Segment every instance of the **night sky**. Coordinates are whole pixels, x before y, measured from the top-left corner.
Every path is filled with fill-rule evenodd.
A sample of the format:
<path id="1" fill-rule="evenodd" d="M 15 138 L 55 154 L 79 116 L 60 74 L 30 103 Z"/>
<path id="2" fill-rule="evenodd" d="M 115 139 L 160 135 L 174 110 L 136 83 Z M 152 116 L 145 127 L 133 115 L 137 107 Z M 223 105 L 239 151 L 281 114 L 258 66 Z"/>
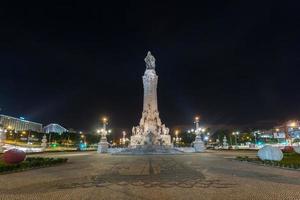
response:
<path id="1" fill-rule="evenodd" d="M 137 125 L 141 116 L 143 99 L 142 76 L 145 69 L 144 58 L 149 49 L 156 58 L 156 70 L 159 76 L 158 97 L 160 115 L 163 121 L 168 127 L 192 125 L 193 117 L 197 114 L 201 116 L 203 124 L 248 127 L 274 125 L 288 119 L 300 119 L 300 25 L 299 2 L 295 1 L 227 1 L 201 1 L 197 4 L 191 4 L 186 1 L 127 1 L 99 1 L 95 3 L 68 1 L 31 3 L 22 1 L 8 5 L 1 3 L 0 10 L 0 101 L 1 113 L 18 117 L 22 116 L 27 119 L 46 124 L 52 122 L 59 123 L 68 128 L 84 130 L 92 130 L 96 127 L 100 117 L 104 115 L 109 117 L 111 127 L 126 128 L 131 129 L 132 125 Z"/>

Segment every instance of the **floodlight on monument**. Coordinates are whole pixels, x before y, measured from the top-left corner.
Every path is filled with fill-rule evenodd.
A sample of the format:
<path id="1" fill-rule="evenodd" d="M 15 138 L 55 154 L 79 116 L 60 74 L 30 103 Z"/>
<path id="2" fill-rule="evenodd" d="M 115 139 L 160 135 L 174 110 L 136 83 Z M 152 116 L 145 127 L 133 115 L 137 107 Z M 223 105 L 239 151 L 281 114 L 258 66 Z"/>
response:
<path id="1" fill-rule="evenodd" d="M 191 129 L 191 132 L 194 132 L 194 129 Z"/>
<path id="2" fill-rule="evenodd" d="M 110 129 L 109 128 L 108 133 L 111 133 L 113 131 Z"/>
<path id="3" fill-rule="evenodd" d="M 98 129 L 97 132 L 98 133 L 100 133 L 102 131 Z"/>
<path id="4" fill-rule="evenodd" d="M 203 128 L 201 130 L 202 132 L 206 132 L 204 131 L 207 129 Z"/>

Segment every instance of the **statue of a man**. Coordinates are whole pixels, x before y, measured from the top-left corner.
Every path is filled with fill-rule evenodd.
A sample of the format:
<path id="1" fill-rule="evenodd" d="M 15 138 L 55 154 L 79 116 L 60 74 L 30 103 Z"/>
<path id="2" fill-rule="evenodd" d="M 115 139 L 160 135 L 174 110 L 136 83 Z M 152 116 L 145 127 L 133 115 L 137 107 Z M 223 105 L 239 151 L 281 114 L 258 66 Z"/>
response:
<path id="1" fill-rule="evenodd" d="M 146 68 L 149 69 L 155 69 L 155 62 L 156 60 L 154 56 L 153 57 L 150 51 L 148 51 L 146 58 L 144 60 L 146 64 Z"/>

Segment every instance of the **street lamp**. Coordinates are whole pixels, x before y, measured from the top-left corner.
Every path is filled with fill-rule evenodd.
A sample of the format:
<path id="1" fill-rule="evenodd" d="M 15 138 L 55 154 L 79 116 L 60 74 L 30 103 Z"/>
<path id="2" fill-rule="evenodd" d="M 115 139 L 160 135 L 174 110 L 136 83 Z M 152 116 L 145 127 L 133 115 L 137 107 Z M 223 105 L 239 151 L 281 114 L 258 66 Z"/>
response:
<path id="1" fill-rule="evenodd" d="M 107 133 L 109 132 L 110 134 L 111 130 L 107 131 L 106 127 L 108 119 L 105 117 L 102 118 L 103 127 L 100 131 L 101 135 L 101 138 L 98 144 L 98 148 L 97 152 L 100 153 L 106 153 L 108 150 Z"/>
<path id="2" fill-rule="evenodd" d="M 175 142 L 177 145 L 179 138 L 178 139 L 179 131 L 179 130 L 175 130 Z"/>
<path id="3" fill-rule="evenodd" d="M 237 142 L 237 138 L 239 134 L 238 130 L 237 132 L 233 132 L 232 135 L 235 135 L 235 142 L 236 146 L 238 146 Z"/>
<path id="4" fill-rule="evenodd" d="M 125 143 L 126 137 L 125 139 L 126 135 L 126 131 L 122 131 L 123 137 L 123 145 L 125 145 Z"/>
<path id="5" fill-rule="evenodd" d="M 199 122 L 200 118 L 197 116 L 196 116 L 194 121 L 195 125 L 195 131 L 196 135 L 194 143 L 195 152 L 202 152 L 206 149 L 205 148 L 201 135 L 201 131 L 203 134 L 205 131 L 204 127 L 202 130 L 199 126 Z"/>
<path id="6" fill-rule="evenodd" d="M 194 124 L 195 122 L 195 130 L 197 137 L 199 134 L 199 119 L 200 119 L 197 115 L 195 118 Z"/>

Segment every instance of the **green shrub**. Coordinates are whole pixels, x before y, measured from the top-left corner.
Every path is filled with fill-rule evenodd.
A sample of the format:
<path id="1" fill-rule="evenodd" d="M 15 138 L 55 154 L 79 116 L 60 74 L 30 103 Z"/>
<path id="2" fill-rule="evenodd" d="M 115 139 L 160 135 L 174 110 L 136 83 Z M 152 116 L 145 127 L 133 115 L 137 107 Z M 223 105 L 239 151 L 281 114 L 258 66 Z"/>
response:
<path id="1" fill-rule="evenodd" d="M 1 163 L 0 161 L 0 174 L 1 172 L 14 171 L 22 170 L 26 169 L 40 167 L 49 166 L 53 165 L 67 162 L 68 159 L 66 158 L 52 158 L 34 157 L 28 157 L 22 163 L 18 164 L 9 164 Z"/>

